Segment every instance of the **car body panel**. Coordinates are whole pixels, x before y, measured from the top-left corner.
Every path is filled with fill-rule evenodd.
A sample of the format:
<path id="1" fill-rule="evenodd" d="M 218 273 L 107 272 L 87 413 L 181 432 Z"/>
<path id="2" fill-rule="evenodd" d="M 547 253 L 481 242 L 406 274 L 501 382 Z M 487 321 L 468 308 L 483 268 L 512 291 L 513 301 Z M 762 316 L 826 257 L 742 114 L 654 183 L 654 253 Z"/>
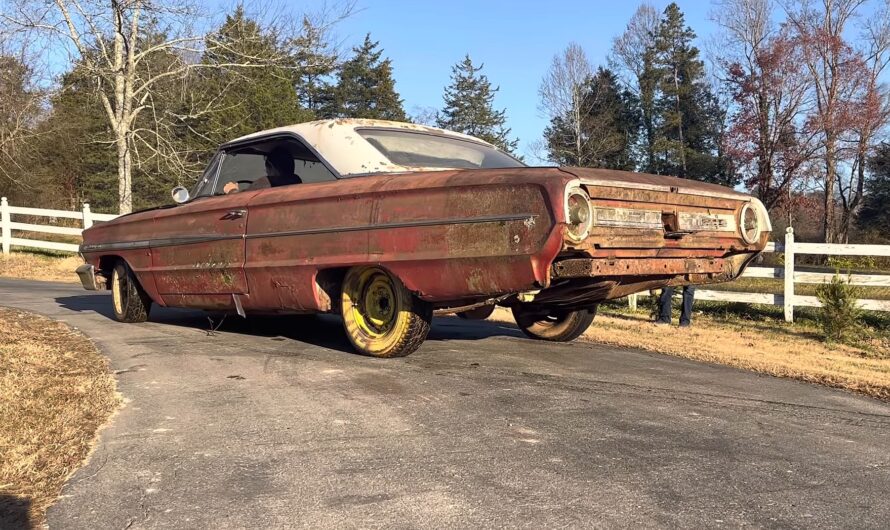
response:
<path id="1" fill-rule="evenodd" d="M 152 299 L 163 305 L 263 312 L 302 312 L 337 311 L 337 282 L 350 266 L 381 265 L 400 279 L 411 292 L 440 308 L 532 298 L 581 306 L 656 287 L 720 282 L 735 278 L 768 241 L 770 226 L 766 211 L 754 198 L 720 186 L 669 177 L 600 169 L 513 167 L 493 169 L 438 169 L 434 171 L 379 167 L 371 175 L 202 198 L 177 206 L 124 216 L 84 231 L 84 259 L 101 274 L 115 255 L 127 261 Z M 312 147 L 338 172 L 359 171 L 364 152 L 356 128 L 389 124 L 364 120 L 336 120 L 267 131 L 231 142 L 238 145 L 291 132 L 316 143 Z M 568 237 L 566 196 L 574 187 L 586 190 L 594 219 L 587 236 L 578 242 Z M 762 228 L 756 241 L 746 243 L 740 231 L 740 213 L 746 205 L 754 205 Z M 461 135 L 429 129 L 437 134 Z"/>

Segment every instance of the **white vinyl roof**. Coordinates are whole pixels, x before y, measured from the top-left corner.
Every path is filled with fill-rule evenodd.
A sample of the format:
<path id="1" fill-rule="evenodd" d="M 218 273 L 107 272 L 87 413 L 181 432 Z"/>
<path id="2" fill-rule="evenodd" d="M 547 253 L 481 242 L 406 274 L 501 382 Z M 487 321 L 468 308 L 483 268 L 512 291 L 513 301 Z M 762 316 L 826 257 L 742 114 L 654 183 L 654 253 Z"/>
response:
<path id="1" fill-rule="evenodd" d="M 341 176 L 347 176 L 374 173 L 391 173 L 422 170 L 441 170 L 445 168 L 423 168 L 402 166 L 392 163 L 370 143 L 357 133 L 355 129 L 368 128 L 395 129 L 440 135 L 490 145 L 482 140 L 468 135 L 427 126 L 392 121 L 363 119 L 329 119 L 309 122 L 256 132 L 236 139 L 228 143 L 238 143 L 246 140 L 279 134 L 294 134 L 300 137 L 311 147 Z"/>

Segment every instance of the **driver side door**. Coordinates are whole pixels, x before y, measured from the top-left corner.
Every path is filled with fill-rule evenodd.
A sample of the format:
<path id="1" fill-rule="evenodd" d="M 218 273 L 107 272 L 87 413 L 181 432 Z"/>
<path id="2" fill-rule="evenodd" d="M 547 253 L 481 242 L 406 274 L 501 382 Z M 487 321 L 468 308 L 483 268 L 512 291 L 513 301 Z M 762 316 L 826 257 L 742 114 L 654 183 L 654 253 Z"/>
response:
<path id="1" fill-rule="evenodd" d="M 199 196 L 184 204 L 157 212 L 153 222 L 154 232 L 151 242 L 152 267 L 158 291 L 167 306 L 192 307 L 208 309 L 231 309 L 234 305 L 233 295 L 248 294 L 248 286 L 244 271 L 245 246 L 244 235 L 247 224 L 248 202 L 259 191 L 246 191 L 227 195 L 222 193 L 221 174 L 229 175 L 230 180 L 251 180 L 257 178 L 256 171 L 264 172 L 261 159 L 259 168 L 224 153 L 217 162 L 217 168 L 207 168 L 213 175 L 204 179 L 210 180 Z"/>

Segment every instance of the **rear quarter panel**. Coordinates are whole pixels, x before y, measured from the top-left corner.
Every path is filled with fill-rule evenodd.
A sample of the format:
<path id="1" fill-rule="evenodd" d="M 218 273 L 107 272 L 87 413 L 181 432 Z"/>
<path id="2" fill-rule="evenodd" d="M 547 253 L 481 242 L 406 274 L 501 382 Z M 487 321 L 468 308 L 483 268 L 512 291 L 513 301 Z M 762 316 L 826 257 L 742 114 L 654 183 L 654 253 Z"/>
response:
<path id="1" fill-rule="evenodd" d="M 478 170 L 430 172 L 351 178 L 323 184 L 306 184 L 263 192 L 250 202 L 246 247 L 246 269 L 250 290 L 250 309 L 326 310 L 330 306 L 315 279 L 320 270 L 345 268 L 361 264 L 380 264 L 396 274 L 410 290 L 430 301 L 445 301 L 532 289 L 538 282 L 548 282 L 548 265 L 561 246 L 562 232 L 553 228 L 561 217 L 562 194 L 567 178 L 556 169 L 543 169 L 537 172 L 526 170 Z"/>

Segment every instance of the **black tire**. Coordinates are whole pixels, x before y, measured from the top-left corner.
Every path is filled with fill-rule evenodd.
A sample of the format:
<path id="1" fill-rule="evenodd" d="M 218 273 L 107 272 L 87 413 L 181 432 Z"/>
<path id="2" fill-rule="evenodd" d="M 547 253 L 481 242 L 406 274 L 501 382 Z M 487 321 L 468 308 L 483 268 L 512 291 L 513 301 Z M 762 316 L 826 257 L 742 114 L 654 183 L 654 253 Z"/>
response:
<path id="1" fill-rule="evenodd" d="M 152 302 L 149 296 L 144 291 L 133 273 L 125 262 L 119 260 L 112 271 L 111 285 L 112 295 L 112 303 L 115 319 L 121 322 L 130 323 L 144 322 L 148 319 Z"/>
<path id="2" fill-rule="evenodd" d="M 341 308 L 344 325 L 348 338 L 357 352 L 364 355 L 386 358 L 407 356 L 418 349 L 428 335 L 432 318 L 432 306 L 413 295 L 399 279 L 381 267 L 371 266 L 363 266 L 350 268 L 344 279 L 341 291 Z"/>
<path id="3" fill-rule="evenodd" d="M 495 309 L 495 305 L 487 305 L 483 306 L 480 306 L 469 310 L 456 313 L 459 318 L 469 320 L 484 320 L 491 316 Z"/>
<path id="4" fill-rule="evenodd" d="M 512 307 L 513 314 L 519 328 L 528 336 L 533 339 L 560 342 L 566 342 L 574 340 L 586 331 L 594 319 L 596 312 L 596 306 L 586 310 L 564 311 L 553 309 L 530 308 L 521 305 Z"/>

